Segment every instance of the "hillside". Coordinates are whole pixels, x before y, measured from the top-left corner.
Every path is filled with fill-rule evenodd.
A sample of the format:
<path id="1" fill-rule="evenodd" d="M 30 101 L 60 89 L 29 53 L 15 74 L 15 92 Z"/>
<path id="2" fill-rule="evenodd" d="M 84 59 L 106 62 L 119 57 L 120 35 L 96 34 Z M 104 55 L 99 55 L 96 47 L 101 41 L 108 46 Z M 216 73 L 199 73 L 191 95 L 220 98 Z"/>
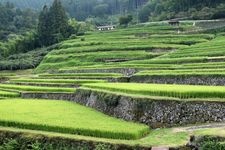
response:
<path id="1" fill-rule="evenodd" d="M 224 10 L 225 6 L 223 0 L 203 0 L 205 1 L 197 0 L 181 0 L 183 1 L 177 0 L 151 0 L 141 9 L 139 14 L 139 18 L 142 22 L 160 20 L 166 20 L 176 18 L 185 19 L 183 20 L 190 19 L 196 19 L 194 20 L 203 19 L 212 19 L 225 18 L 225 14 Z"/>
<path id="2" fill-rule="evenodd" d="M 114 22 L 118 22 L 118 15 L 120 16 L 130 14 L 136 15 L 137 10 L 145 4 L 149 0 L 128 0 L 130 1 L 124 0 L 72 0 L 61 0 L 69 16 L 74 17 L 78 20 L 81 21 L 85 21 L 86 19 L 93 20 L 94 18 L 94 22 L 100 24 L 107 24 L 113 21 Z M 42 9 L 45 4 L 47 5 L 52 4 L 53 0 L 4 0 L 0 2 L 11 2 L 20 8 L 26 8 L 38 10 Z"/>
<path id="3" fill-rule="evenodd" d="M 196 30 L 201 30 L 201 27 L 195 26 L 194 28 L 191 23 L 184 24 L 178 28 L 176 27 L 167 25 L 167 23 L 142 25 L 132 27 L 128 29 L 121 29 L 113 31 L 103 32 L 89 32 L 86 36 L 73 39 L 62 42 L 59 49 L 54 50 L 49 53 L 38 67 L 36 70 L 43 72 L 49 71 L 49 67 L 53 71 L 65 72 L 70 71 L 79 72 L 79 70 L 85 70 L 94 72 L 94 70 L 99 71 L 102 67 L 104 70 L 117 69 L 121 69 L 129 67 L 130 69 L 151 70 L 158 67 L 164 68 L 170 66 L 175 68 L 181 66 L 178 64 L 203 63 L 209 63 L 211 59 L 223 61 L 222 57 L 223 49 L 217 52 L 218 55 L 214 52 L 209 51 L 205 52 L 201 50 L 201 46 L 210 45 L 214 43 L 217 45 L 222 44 L 223 36 L 219 37 L 216 37 L 212 34 L 189 33 L 189 31 Z M 199 53 L 191 53 L 192 49 L 197 49 Z M 181 33 L 177 33 L 179 29 Z M 207 58 L 209 61 L 206 62 Z"/>
<path id="4" fill-rule="evenodd" d="M 83 21 L 87 19 L 97 24 L 108 24 L 112 22 L 117 24 L 118 20 L 118 16 L 123 16 L 128 14 L 132 14 L 136 20 L 138 15 L 139 21 L 144 22 L 152 21 L 167 20 L 172 18 L 191 19 L 199 20 L 200 19 L 212 19 L 225 18 L 225 14 L 224 10 L 225 6 L 223 0 L 218 0 L 214 1 L 210 0 L 202 1 L 195 1 L 191 0 L 187 1 L 173 0 L 150 0 L 152 1 L 146 0 L 101 0 L 103 1 L 97 0 L 62 0 L 62 2 L 67 11 L 70 17 L 74 17 L 78 20 L 82 20 Z M 14 3 L 17 7 L 22 8 L 31 8 L 36 10 L 40 10 L 46 4 L 48 5 L 52 3 L 52 0 L 4 0 L 1 2 L 6 2 L 8 1 Z"/>
<path id="5" fill-rule="evenodd" d="M 217 149 L 223 149 L 225 140 L 224 126 L 225 116 L 225 71 L 224 66 L 225 62 L 224 35 L 224 20 L 213 20 L 211 21 L 194 21 L 181 22 L 179 26 L 172 26 L 165 22 L 160 22 L 135 25 L 125 28 L 119 28 L 109 31 L 90 31 L 83 35 L 74 36 L 67 40 L 60 42 L 57 47 L 52 47 L 36 69 L 30 70 L 23 70 L 15 72 L 9 71 L 0 72 L 0 148 L 4 149 L 13 143 L 17 143 L 12 146 L 17 149 L 23 147 L 30 147 L 42 149 L 99 149 L 114 150 L 125 149 L 130 150 L 139 149 L 148 150 L 154 147 L 160 147 L 192 150 L 191 147 L 202 148 L 216 146 Z M 189 141 L 190 137 L 195 142 Z"/>
<path id="6" fill-rule="evenodd" d="M 7 2 L 10 2 L 14 4 L 16 4 L 14 5 L 20 8 L 29 8 L 38 10 L 42 8 L 45 4 L 49 4 L 53 2 L 53 0 L 37 0 L 39 1 L 35 0 L 4 0 L 0 1 L 3 3 Z"/>
<path id="7" fill-rule="evenodd" d="M 85 0 L 7 0 L 1 0 L 0 5 L 0 150 L 163 150 L 225 150 L 225 29 L 225 7 L 224 0 Z"/>

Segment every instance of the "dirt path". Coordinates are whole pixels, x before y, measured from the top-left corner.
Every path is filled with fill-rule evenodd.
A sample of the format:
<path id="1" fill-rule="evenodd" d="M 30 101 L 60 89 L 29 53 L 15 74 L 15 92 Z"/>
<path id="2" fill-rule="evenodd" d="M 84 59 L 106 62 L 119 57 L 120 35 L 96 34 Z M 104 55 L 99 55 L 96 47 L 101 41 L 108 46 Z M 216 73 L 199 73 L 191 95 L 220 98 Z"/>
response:
<path id="1" fill-rule="evenodd" d="M 203 129 L 218 128 L 225 128 L 225 122 L 221 123 L 213 123 L 201 125 L 197 125 L 186 127 L 178 127 L 173 129 L 174 132 L 189 132 L 198 130 Z"/>

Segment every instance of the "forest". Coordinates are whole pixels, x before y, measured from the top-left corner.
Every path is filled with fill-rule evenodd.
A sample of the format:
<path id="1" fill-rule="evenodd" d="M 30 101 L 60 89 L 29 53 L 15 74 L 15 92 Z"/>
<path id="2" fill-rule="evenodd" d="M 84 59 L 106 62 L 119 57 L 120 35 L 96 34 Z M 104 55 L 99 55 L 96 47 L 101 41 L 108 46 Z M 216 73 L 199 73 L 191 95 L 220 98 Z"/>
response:
<path id="1" fill-rule="evenodd" d="M 214 19 L 225 18 L 225 7 L 224 0 L 150 0 L 147 4 L 142 7 L 139 13 L 139 18 L 141 22 L 165 20 L 173 18 L 179 18 L 184 20 L 199 19 Z"/>
<path id="2" fill-rule="evenodd" d="M 73 17 L 80 21 L 87 21 L 91 22 L 95 24 L 101 24 L 118 23 L 118 17 L 121 16 L 130 14 L 134 16 L 134 21 L 139 21 L 143 22 L 152 21 L 164 20 L 173 18 L 192 19 L 211 19 L 224 18 L 225 11 L 224 0 L 162 0 L 81 0 L 62 0 L 63 5 L 67 12 L 68 16 Z M 16 7 L 23 8 L 31 8 L 35 10 L 41 10 L 45 4 L 50 5 L 52 2 L 52 0 L 15 0 L 3 0 L 2 2 L 8 1 L 14 3 Z"/>
<path id="3" fill-rule="evenodd" d="M 111 18 L 111 17 L 115 15 L 125 15 L 129 13 L 135 14 L 136 11 L 149 1 L 147 0 L 62 0 L 63 5 L 65 8 L 67 12 L 70 17 L 73 17 L 80 21 L 90 20 L 96 23 L 100 23 L 108 21 L 109 22 L 113 21 L 115 22 L 118 20 Z M 33 0 L 3 0 L 3 2 L 6 1 L 14 3 L 17 7 L 22 8 L 32 8 L 36 10 L 40 10 L 46 4 L 48 5 L 52 3 L 53 0 L 37 0 L 39 1 Z"/>

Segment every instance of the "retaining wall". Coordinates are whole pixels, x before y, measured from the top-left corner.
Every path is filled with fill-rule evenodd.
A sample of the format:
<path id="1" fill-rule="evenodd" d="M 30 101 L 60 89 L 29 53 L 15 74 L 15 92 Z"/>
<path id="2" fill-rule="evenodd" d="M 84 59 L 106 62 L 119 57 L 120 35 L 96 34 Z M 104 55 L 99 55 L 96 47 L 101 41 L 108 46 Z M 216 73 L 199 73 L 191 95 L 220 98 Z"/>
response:
<path id="1" fill-rule="evenodd" d="M 23 93 L 22 96 L 24 98 L 32 98 L 49 99 L 66 100 L 73 101 L 86 106 L 93 108 L 106 114 L 114 117 L 121 118 L 125 120 L 138 122 L 146 124 L 153 128 L 164 127 L 169 127 L 181 125 L 200 123 L 213 122 L 220 122 L 225 121 L 225 102 L 194 101 L 190 101 L 182 100 L 184 101 L 176 100 L 158 100 L 147 98 L 138 98 L 126 96 L 118 95 L 110 93 L 101 92 L 81 89 L 78 89 L 76 94 L 37 93 Z"/>
<path id="2" fill-rule="evenodd" d="M 129 80 L 129 82 L 145 83 L 149 83 L 166 84 L 182 84 L 199 85 L 220 85 L 224 86 L 225 84 L 225 76 L 203 76 L 205 75 L 199 76 L 178 76 L 180 75 L 174 76 L 149 76 L 145 75 L 147 76 L 132 76 Z"/>

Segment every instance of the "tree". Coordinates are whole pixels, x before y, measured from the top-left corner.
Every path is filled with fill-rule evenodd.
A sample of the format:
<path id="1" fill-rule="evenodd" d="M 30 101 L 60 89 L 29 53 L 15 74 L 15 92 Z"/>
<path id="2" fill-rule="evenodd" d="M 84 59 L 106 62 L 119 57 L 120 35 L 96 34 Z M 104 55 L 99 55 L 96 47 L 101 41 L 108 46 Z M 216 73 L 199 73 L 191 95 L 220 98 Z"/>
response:
<path id="1" fill-rule="evenodd" d="M 151 12 L 151 7 L 149 5 L 145 5 L 139 12 L 139 16 L 138 16 L 140 21 L 142 22 L 146 22 L 149 21 L 149 17 Z"/>
<path id="2" fill-rule="evenodd" d="M 53 4 L 52 5 L 49 9 L 47 8 L 49 7 L 45 6 L 40 14 L 39 19 L 38 30 L 39 40 L 42 46 L 46 46 L 59 42 L 68 37 L 69 37 L 70 34 L 68 32 L 68 18 L 66 15 L 66 13 L 62 5 L 60 0 L 54 0 Z"/>
<path id="3" fill-rule="evenodd" d="M 51 7 L 50 6 L 49 15 L 50 18 L 49 22 L 51 23 L 51 29 L 53 34 L 59 34 L 59 33 L 63 35 L 63 37 L 66 37 L 67 35 L 68 19 L 68 18 L 64 9 L 62 5 L 60 0 L 54 0 L 54 1 Z"/>
<path id="4" fill-rule="evenodd" d="M 124 26 L 128 26 L 129 23 L 133 20 L 133 16 L 131 15 L 127 15 L 129 16 L 123 16 L 119 18 L 119 21 L 120 25 Z"/>
<path id="5" fill-rule="evenodd" d="M 49 15 L 49 10 L 47 6 L 45 5 L 43 8 L 42 12 L 40 13 L 38 27 L 38 35 L 40 43 L 42 46 L 49 45 L 50 45 L 51 42 L 49 41 L 51 40 L 50 35 L 51 37 L 50 33 L 51 35 L 50 30 L 51 30 L 50 28 L 49 19 L 50 19 L 48 15 Z"/>
<path id="6" fill-rule="evenodd" d="M 108 11 L 109 6 L 106 4 L 101 4 L 94 7 L 94 14 L 97 16 L 102 17 L 106 15 Z"/>

